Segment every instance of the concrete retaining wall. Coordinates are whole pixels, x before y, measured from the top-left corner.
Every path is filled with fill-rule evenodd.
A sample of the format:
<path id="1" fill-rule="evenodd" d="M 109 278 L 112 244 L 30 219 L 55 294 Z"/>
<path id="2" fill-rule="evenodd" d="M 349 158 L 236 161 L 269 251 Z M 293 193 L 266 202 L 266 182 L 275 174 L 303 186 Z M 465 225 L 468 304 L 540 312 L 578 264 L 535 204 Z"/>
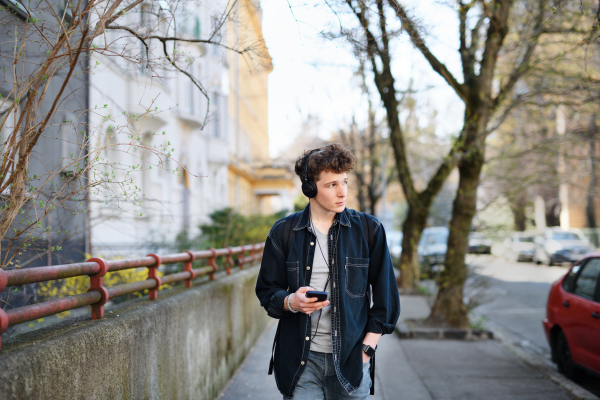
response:
<path id="1" fill-rule="evenodd" d="M 92 321 L 88 318 L 63 323 L 58 326 L 21 335 L 5 344 L 0 352 L 0 396 L 2 400 L 17 399 L 214 399 L 224 387 L 258 337 L 268 325 L 269 318 L 260 306 L 254 292 L 258 266 L 198 285 L 191 289 L 177 289 L 159 292 L 159 300 L 151 302 L 146 297 L 126 303 L 106 314 L 103 320 Z"/>

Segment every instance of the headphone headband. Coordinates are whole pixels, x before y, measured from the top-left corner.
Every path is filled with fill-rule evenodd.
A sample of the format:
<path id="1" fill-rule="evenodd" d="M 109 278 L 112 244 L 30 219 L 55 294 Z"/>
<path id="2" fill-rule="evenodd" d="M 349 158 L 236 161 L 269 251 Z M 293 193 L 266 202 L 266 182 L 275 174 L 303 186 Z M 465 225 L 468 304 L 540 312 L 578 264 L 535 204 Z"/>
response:
<path id="1" fill-rule="evenodd" d="M 302 191 L 307 197 L 312 198 L 317 195 L 317 187 L 314 181 L 308 179 L 308 166 L 311 158 L 313 154 L 318 153 L 324 150 L 316 149 L 309 153 L 307 157 L 306 161 L 304 165 L 304 170 L 302 186 Z"/>
<path id="2" fill-rule="evenodd" d="M 322 150 L 317 149 L 312 151 L 308 154 L 308 158 L 305 163 L 304 168 L 304 174 L 303 179 L 304 181 L 308 181 L 308 177 L 307 172 L 309 163 L 312 156 L 314 154 L 321 151 Z"/>

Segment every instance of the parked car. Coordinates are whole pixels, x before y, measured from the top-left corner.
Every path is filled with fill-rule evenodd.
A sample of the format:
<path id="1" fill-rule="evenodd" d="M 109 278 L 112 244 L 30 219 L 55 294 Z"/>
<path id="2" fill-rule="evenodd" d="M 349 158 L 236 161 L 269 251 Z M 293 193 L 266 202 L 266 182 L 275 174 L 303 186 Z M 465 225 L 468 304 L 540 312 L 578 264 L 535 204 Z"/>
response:
<path id="1" fill-rule="evenodd" d="M 387 231 L 386 235 L 388 247 L 391 255 L 397 258 L 401 256 L 402 249 L 403 231 Z"/>
<path id="2" fill-rule="evenodd" d="M 428 273 L 440 268 L 443 267 L 447 250 L 447 243 L 449 232 L 448 227 L 432 227 L 424 229 L 417 249 L 417 253 L 419 261 L 424 272 Z"/>
<path id="3" fill-rule="evenodd" d="M 547 310 L 546 317 L 543 321 L 546 336 L 552 351 L 552 361 L 556 363 L 559 371 L 570 378 L 575 379 L 581 376 L 584 369 L 600 375 L 600 254 L 594 254 L 574 265 L 567 274 L 552 285 L 547 302 Z"/>
<path id="4" fill-rule="evenodd" d="M 534 241 L 535 237 L 533 234 L 524 232 L 516 232 L 511 235 L 511 237 L 504 242 L 507 254 L 514 260 L 519 262 L 524 261 L 533 261 L 534 257 L 535 247 Z"/>
<path id="5" fill-rule="evenodd" d="M 493 242 L 489 239 L 484 236 L 482 232 L 473 232 L 469 235 L 468 244 L 468 253 L 479 254 L 491 254 L 491 250 Z"/>
<path id="6" fill-rule="evenodd" d="M 569 262 L 573 263 L 582 258 L 586 254 L 595 251 L 587 239 L 579 230 L 564 230 L 560 228 L 547 228 L 542 235 L 535 238 L 535 244 L 534 261 L 539 264 L 545 263 L 551 266 L 557 263 Z"/>

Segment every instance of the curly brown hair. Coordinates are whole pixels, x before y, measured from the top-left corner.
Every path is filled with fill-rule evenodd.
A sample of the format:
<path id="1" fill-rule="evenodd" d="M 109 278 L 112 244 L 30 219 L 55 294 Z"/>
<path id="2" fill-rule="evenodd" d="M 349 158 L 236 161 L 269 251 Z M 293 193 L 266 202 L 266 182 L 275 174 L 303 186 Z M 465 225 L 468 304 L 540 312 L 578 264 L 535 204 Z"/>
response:
<path id="1" fill-rule="evenodd" d="M 334 143 L 316 149 L 304 151 L 303 155 L 295 162 L 295 173 L 303 180 L 304 167 L 310 153 L 314 153 L 310 159 L 307 172 L 308 178 L 314 182 L 318 181 L 321 172 L 328 171 L 338 173 L 350 172 L 354 168 L 355 158 L 351 151 L 340 144 Z"/>

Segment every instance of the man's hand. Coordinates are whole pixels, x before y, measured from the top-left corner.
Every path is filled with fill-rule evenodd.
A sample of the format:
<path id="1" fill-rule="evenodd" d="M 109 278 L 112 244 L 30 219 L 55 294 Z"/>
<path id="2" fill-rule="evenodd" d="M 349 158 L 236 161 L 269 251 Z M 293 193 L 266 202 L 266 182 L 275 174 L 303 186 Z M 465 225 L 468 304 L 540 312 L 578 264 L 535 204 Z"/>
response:
<path id="1" fill-rule="evenodd" d="M 291 295 L 290 304 L 293 309 L 310 315 L 313 312 L 322 309 L 330 304 L 329 300 L 318 302 L 316 298 L 306 298 L 306 291 L 316 290 L 314 288 L 306 286 L 298 289 L 295 293 Z M 287 304 L 285 307 L 287 308 Z"/>
<path id="2" fill-rule="evenodd" d="M 382 335 L 381 334 L 377 334 L 370 332 L 368 332 L 365 337 L 362 344 L 366 344 L 372 347 L 372 348 L 376 348 L 379 340 Z M 370 360 L 370 356 L 369 358 L 363 350 L 362 353 L 363 364 L 368 362 Z"/>

